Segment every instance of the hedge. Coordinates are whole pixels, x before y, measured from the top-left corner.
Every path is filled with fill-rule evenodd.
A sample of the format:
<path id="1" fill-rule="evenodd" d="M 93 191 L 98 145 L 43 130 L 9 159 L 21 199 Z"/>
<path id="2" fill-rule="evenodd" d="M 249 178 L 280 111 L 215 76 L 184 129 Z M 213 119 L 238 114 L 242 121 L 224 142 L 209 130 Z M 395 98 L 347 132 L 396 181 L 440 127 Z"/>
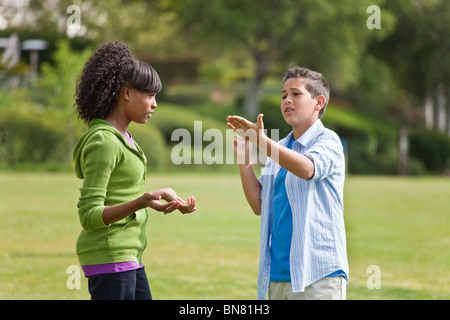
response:
<path id="1" fill-rule="evenodd" d="M 409 136 L 410 154 L 412 158 L 421 161 L 427 171 L 441 171 L 450 168 L 450 140 L 447 135 L 444 134 L 435 130 L 415 130 L 411 132 Z"/>
<path id="2" fill-rule="evenodd" d="M 47 167 L 52 165 L 68 167 L 72 165 L 72 150 L 77 140 L 86 128 L 86 125 L 76 118 L 75 113 L 51 108 L 34 109 L 21 107 L 0 110 L 0 167 L 5 168 L 24 167 L 33 168 L 41 166 Z M 396 174 L 398 165 L 398 130 L 396 126 L 364 115 L 354 110 L 343 109 L 330 104 L 323 120 L 325 125 L 336 132 L 345 142 L 347 157 L 348 172 L 354 174 Z M 225 138 L 226 120 L 223 115 L 214 117 L 215 112 L 211 112 L 211 117 L 207 113 L 208 107 L 201 106 L 202 113 L 194 107 L 182 106 L 161 103 L 148 123 L 144 125 L 131 124 L 129 130 L 146 154 L 149 168 L 166 168 L 174 166 L 170 158 L 171 148 L 179 141 L 170 141 L 173 131 L 180 128 L 185 129 L 194 136 L 194 121 L 201 121 L 202 134 L 209 129 L 219 129 Z M 418 129 L 410 131 L 409 138 L 410 162 L 410 174 L 420 174 L 426 172 L 440 172 L 450 167 L 450 139 L 443 133 Z M 291 128 L 285 123 L 280 111 L 279 96 L 275 98 L 263 100 L 262 109 L 265 126 L 268 130 L 281 129 L 278 138 L 282 138 L 290 132 Z M 209 144 L 205 142 L 203 147 Z"/>
<path id="3" fill-rule="evenodd" d="M 330 129 L 335 131 L 343 140 L 346 148 L 348 167 L 349 173 L 360 174 L 395 174 L 397 170 L 398 153 L 397 146 L 397 130 L 395 126 L 385 123 L 373 118 L 368 117 L 354 110 L 343 109 L 330 103 L 327 107 L 326 112 L 322 120 L 325 126 Z M 261 104 L 261 108 L 264 115 L 264 120 L 265 126 L 269 129 L 276 128 L 280 129 L 280 139 L 285 136 L 293 129 L 285 123 L 280 110 L 280 100 L 279 96 L 269 96 L 264 98 Z"/>
<path id="4" fill-rule="evenodd" d="M 0 164 L 3 166 L 9 166 L 28 163 L 29 164 L 56 163 L 67 162 L 69 151 L 69 137 L 66 131 L 66 126 L 55 121 L 52 123 L 45 120 L 42 114 L 24 114 L 8 112 L 2 112 L 0 120 Z"/>

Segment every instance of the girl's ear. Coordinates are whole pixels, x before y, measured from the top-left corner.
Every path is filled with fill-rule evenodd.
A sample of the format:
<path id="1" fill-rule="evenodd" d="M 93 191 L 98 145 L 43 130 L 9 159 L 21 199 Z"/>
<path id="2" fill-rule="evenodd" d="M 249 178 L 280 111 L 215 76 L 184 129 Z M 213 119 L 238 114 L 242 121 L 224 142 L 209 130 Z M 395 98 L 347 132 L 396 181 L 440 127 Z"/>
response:
<path id="1" fill-rule="evenodd" d="M 122 98 L 126 101 L 129 101 L 130 97 L 130 88 L 126 86 L 123 86 L 121 90 L 121 94 Z"/>

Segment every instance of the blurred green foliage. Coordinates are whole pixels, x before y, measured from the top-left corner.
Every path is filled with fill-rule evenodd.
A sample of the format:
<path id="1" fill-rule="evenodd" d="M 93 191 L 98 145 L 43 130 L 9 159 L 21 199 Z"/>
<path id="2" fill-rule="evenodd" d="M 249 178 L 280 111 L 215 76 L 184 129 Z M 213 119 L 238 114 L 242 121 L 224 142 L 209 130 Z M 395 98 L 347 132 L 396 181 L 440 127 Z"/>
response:
<path id="1" fill-rule="evenodd" d="M 65 126 L 54 122 L 50 123 L 47 119 L 43 119 L 43 114 L 31 113 L 24 113 L 20 114 L 13 112 L 2 112 L 0 120 L 0 165 L 11 165 L 53 163 L 57 163 L 66 160 L 66 156 L 65 151 L 68 145 L 67 136 L 65 133 Z"/>
<path id="2" fill-rule="evenodd" d="M 42 74 L 29 89 L 18 88 L 7 91 L 1 88 L 0 93 L 2 104 L 0 111 L 0 167 L 6 168 L 41 167 L 52 169 L 71 166 L 71 153 L 74 145 L 86 127 L 75 115 L 73 95 L 77 78 L 91 50 L 87 49 L 82 52 L 74 51 L 67 41 L 60 41 L 55 52 L 53 64 L 43 64 Z M 207 94 L 215 87 L 199 87 L 198 96 L 204 95 L 202 103 L 172 97 L 180 94 L 180 89 L 172 93 L 168 90 L 163 100 L 181 101 L 177 104 L 161 101 L 148 125 L 131 124 L 130 129 L 134 138 L 142 147 L 148 159 L 148 166 L 152 169 L 166 169 L 174 166 L 170 158 L 171 148 L 179 141 L 172 141 L 172 134 L 175 129 L 184 128 L 193 136 L 195 121 L 201 121 L 202 133 L 209 129 L 219 129 L 225 139 L 226 119 L 227 114 L 240 113 L 239 98 L 225 105 L 208 101 Z M 360 174 L 395 174 L 397 170 L 398 154 L 398 126 L 393 122 L 382 120 L 352 108 L 344 108 L 332 103 L 328 107 L 323 121 L 326 126 L 337 132 L 343 140 L 346 147 L 349 173 Z M 410 136 L 411 173 L 422 173 L 426 170 L 431 171 L 443 170 L 449 165 L 450 153 L 450 141 L 445 135 L 432 131 L 414 130 Z M 278 94 L 267 94 L 261 101 L 261 110 L 264 115 L 265 126 L 270 136 L 272 129 L 280 130 L 275 138 L 284 138 L 292 129 L 285 123 L 280 111 L 280 98 Z M 189 92 L 192 88 L 187 87 L 181 91 Z M 209 143 L 203 142 L 203 148 Z M 201 165 L 204 169 L 209 166 Z"/>
<path id="3" fill-rule="evenodd" d="M 424 165 L 425 169 L 433 171 L 441 171 L 450 167 L 450 141 L 446 135 L 436 130 L 426 130 L 420 129 L 418 130 L 414 130 L 410 135 L 410 143 L 411 147 L 410 154 L 413 158 L 420 161 Z"/>
<path id="4" fill-rule="evenodd" d="M 86 0 L 78 3 L 68 0 L 53 1 L 46 6 L 42 1 L 31 0 L 25 12 L 34 18 L 0 30 L 0 37 L 8 37 L 16 31 L 21 40 L 40 38 L 48 41 L 48 49 L 40 53 L 41 68 L 39 78 L 29 77 L 29 56 L 24 52 L 21 62 L 14 70 L 0 70 L 0 166 L 4 168 L 19 166 L 71 166 L 71 148 L 86 126 L 78 120 L 73 106 L 76 81 L 84 64 L 97 45 L 103 42 L 117 40 L 126 41 L 138 57 L 153 64 L 163 80 L 164 89 L 158 96 L 159 107 L 147 126 L 131 126 L 132 134 L 146 152 L 150 167 L 163 169 L 173 166 L 170 160 L 170 150 L 176 142 L 171 141 L 172 131 L 183 127 L 193 134 L 194 121 L 202 121 L 202 131 L 214 128 L 224 132 L 228 113 L 248 116 L 249 104 L 259 104 L 267 130 L 278 129 L 280 139 L 290 132 L 279 111 L 279 95 L 282 73 L 291 65 L 305 66 L 322 72 L 331 84 L 332 98 L 323 122 L 340 135 L 345 143 L 350 173 L 371 173 L 396 174 L 399 155 L 398 136 L 400 127 L 409 129 L 410 173 L 439 172 L 449 167 L 448 140 L 447 135 L 424 131 L 423 104 L 427 99 L 450 114 L 449 46 L 450 25 L 446 22 L 450 9 L 449 1 L 399 0 L 394 2 L 385 0 L 341 1 L 319 0 L 286 1 L 260 0 L 258 7 L 251 1 L 211 1 L 138 0 L 119 2 Z M 66 7 L 74 4 L 79 6 L 82 19 L 80 33 L 68 38 L 63 22 L 68 18 Z M 381 11 L 381 28 L 372 30 L 365 26 L 370 13 L 365 11 L 369 5 L 378 5 Z M 12 22 L 15 11 L 10 8 L 5 11 L 5 21 Z"/>
<path id="5" fill-rule="evenodd" d="M 33 91 L 33 100 L 37 103 L 52 108 L 56 108 L 71 111 L 74 104 L 74 97 L 76 82 L 86 61 L 93 52 L 89 48 L 82 51 L 74 51 L 71 46 L 68 40 L 59 40 L 56 45 L 56 49 L 53 56 L 53 63 L 44 63 L 41 67 L 41 76 L 35 81 Z"/>

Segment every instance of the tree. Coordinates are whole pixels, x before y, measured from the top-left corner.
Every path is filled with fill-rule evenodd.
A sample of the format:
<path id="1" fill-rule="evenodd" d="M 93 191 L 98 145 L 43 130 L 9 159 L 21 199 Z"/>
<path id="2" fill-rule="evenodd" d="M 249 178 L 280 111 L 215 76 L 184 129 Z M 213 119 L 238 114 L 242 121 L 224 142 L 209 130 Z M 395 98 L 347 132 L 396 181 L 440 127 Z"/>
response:
<path id="1" fill-rule="evenodd" d="M 450 55 L 448 54 L 450 46 L 450 26 L 447 21 L 450 14 L 450 2 L 446 0 L 425 1 L 421 0 L 400 0 L 387 2 L 386 7 L 396 15 L 398 22 L 394 31 L 382 41 L 374 41 L 370 47 L 373 54 L 387 63 L 395 76 L 395 82 L 402 91 L 402 96 L 398 103 L 404 105 L 405 114 L 418 113 L 423 105 L 425 112 L 425 120 L 429 128 L 437 128 L 450 134 Z"/>
<path id="2" fill-rule="evenodd" d="M 57 44 L 57 49 L 54 53 L 54 65 L 45 62 L 42 67 L 42 74 L 36 81 L 35 94 L 37 99 L 46 107 L 55 108 L 66 111 L 66 127 L 69 144 L 67 152 L 69 158 L 71 154 L 72 148 L 76 140 L 75 133 L 75 123 L 76 117 L 74 117 L 74 96 L 76 85 L 78 78 L 81 73 L 85 63 L 92 53 L 88 48 L 81 52 L 74 52 L 70 46 L 70 43 L 66 40 L 60 40 Z"/>
<path id="3" fill-rule="evenodd" d="M 122 0 L 118 1 L 98 0 L 34 0 L 22 1 L 15 3 L 9 0 L 7 6 L 0 8 L 0 13 L 4 13 L 3 22 L 0 18 L 0 31 L 5 21 L 8 28 L 13 28 L 26 30 L 39 31 L 43 38 L 48 34 L 58 33 L 62 36 L 76 37 L 83 37 L 98 43 L 119 40 L 129 43 L 133 47 L 140 42 L 141 35 L 152 33 L 159 28 L 159 12 L 155 9 L 161 0 Z M 80 24 L 80 31 L 72 33 L 68 32 L 68 26 L 75 21 Z"/>
<path id="4" fill-rule="evenodd" d="M 256 1 L 226 0 L 205 1 L 201 0 L 187 0 L 183 1 L 165 0 L 162 7 L 176 13 L 183 36 L 200 43 L 207 42 L 216 49 L 215 54 L 233 51 L 245 58 L 249 56 L 253 64 L 253 70 L 246 97 L 245 110 L 248 116 L 254 118 L 259 111 L 259 97 L 263 81 L 272 71 L 276 63 L 291 61 L 296 64 L 318 69 L 328 78 L 333 79 L 341 90 L 358 79 L 358 59 L 364 52 L 366 43 L 370 36 L 366 26 L 368 1 L 346 0 L 337 1 L 323 0 L 260 0 Z M 378 4 L 384 1 L 370 1 Z"/>

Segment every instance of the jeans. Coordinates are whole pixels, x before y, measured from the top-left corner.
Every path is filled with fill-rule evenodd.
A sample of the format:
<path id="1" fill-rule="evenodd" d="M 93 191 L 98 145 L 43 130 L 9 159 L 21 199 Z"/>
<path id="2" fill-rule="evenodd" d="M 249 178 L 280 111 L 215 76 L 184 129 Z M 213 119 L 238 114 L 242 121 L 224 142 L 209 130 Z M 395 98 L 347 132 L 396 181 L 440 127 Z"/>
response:
<path id="1" fill-rule="evenodd" d="M 152 297 L 148 281 L 146 275 L 144 267 L 138 269 L 124 272 L 94 275 L 88 277 L 88 289 L 92 300 L 152 300 Z"/>

